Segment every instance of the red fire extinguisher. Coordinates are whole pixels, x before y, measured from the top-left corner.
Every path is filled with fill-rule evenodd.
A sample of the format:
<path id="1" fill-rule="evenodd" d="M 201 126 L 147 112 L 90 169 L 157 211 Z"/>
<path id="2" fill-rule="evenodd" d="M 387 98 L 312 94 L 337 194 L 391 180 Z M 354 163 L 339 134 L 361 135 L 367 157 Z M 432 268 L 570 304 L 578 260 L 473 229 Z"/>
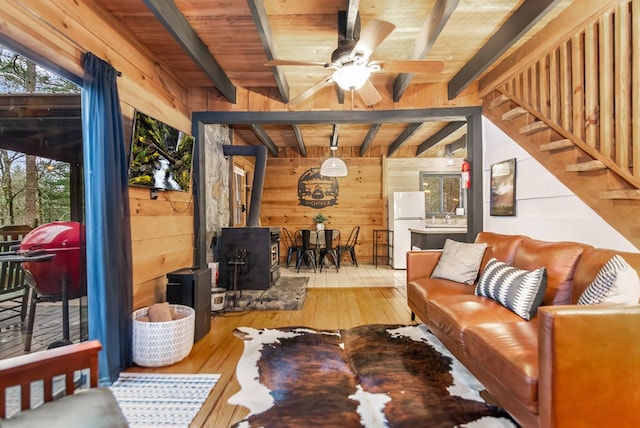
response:
<path id="1" fill-rule="evenodd" d="M 466 189 L 470 188 L 471 183 L 470 178 L 470 164 L 467 160 L 463 160 L 461 164 L 461 172 L 462 188 Z"/>

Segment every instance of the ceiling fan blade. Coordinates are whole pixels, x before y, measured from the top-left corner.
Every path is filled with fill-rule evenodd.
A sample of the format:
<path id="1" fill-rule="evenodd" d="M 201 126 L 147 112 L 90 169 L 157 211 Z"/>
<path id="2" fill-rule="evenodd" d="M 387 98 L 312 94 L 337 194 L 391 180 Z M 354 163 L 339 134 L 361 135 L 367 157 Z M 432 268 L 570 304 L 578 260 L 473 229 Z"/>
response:
<path id="1" fill-rule="evenodd" d="M 311 62 L 307 61 L 289 60 L 283 60 L 275 59 L 266 62 L 265 65 L 268 66 L 321 66 L 325 67 L 329 65 L 324 62 Z"/>
<path id="2" fill-rule="evenodd" d="M 393 61 L 373 61 L 369 62 L 368 66 L 379 66 L 383 72 L 396 73 L 440 73 L 443 71 L 445 64 L 445 60 L 395 60 Z"/>
<path id="3" fill-rule="evenodd" d="M 334 82 L 332 76 L 330 76 L 313 85 L 296 96 L 296 97 L 289 101 L 288 105 L 294 105 L 299 104 L 306 100 L 319 91 Z"/>
<path id="4" fill-rule="evenodd" d="M 361 33 L 360 38 L 353 49 L 352 53 L 361 53 L 366 61 L 375 50 L 388 36 L 395 29 L 395 25 L 389 22 L 375 19 L 373 19 Z"/>
<path id="5" fill-rule="evenodd" d="M 382 100 L 381 96 L 372 83 L 368 79 L 365 84 L 361 88 L 356 91 L 361 98 L 364 102 L 366 106 L 370 106 L 376 104 Z"/>

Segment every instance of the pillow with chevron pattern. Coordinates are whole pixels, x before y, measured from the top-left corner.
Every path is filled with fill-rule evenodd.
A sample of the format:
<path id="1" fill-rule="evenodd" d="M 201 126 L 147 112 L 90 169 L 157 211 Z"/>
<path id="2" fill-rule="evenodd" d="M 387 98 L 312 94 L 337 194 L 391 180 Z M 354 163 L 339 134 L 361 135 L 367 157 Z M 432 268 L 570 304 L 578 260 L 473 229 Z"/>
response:
<path id="1" fill-rule="evenodd" d="M 455 241 L 450 239 L 446 239 L 441 256 L 437 263 L 431 276 L 433 278 L 440 278 L 467 284 L 473 284 L 477 277 L 484 254 L 487 246 L 486 243 L 466 243 Z"/>
<path id="2" fill-rule="evenodd" d="M 547 286 L 546 268 L 542 267 L 531 271 L 520 269 L 509 265 L 492 257 L 485 267 L 476 286 L 475 294 L 493 299 L 526 320 L 532 319 L 541 303 Z"/>
<path id="3" fill-rule="evenodd" d="M 587 305 L 607 303 L 620 304 L 638 304 L 640 297 L 640 280 L 636 271 L 619 255 L 615 255 L 606 263 L 597 274 L 593 281 L 585 290 L 579 298 L 577 303 L 581 305 Z"/>

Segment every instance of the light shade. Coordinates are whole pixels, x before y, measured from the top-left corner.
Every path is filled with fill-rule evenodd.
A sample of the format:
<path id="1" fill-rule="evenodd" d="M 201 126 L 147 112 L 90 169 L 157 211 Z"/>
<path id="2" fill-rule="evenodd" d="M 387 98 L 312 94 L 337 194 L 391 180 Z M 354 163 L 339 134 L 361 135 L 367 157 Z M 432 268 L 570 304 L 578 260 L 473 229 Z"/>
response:
<path id="1" fill-rule="evenodd" d="M 347 167 L 345 163 L 341 159 L 334 157 L 330 157 L 323 162 L 320 170 L 320 174 L 327 177 L 342 177 L 347 176 Z"/>
<path id="2" fill-rule="evenodd" d="M 333 75 L 333 79 L 338 85 L 338 86 L 344 90 L 359 90 L 366 82 L 371 74 L 371 70 L 364 65 L 354 64 L 347 64 L 336 70 Z"/>

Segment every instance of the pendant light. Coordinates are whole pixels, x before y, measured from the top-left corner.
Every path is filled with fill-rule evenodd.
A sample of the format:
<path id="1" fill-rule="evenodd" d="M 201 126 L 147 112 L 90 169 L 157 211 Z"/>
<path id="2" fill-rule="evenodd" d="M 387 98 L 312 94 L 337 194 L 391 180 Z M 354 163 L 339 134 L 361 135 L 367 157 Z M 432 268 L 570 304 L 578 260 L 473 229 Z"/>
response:
<path id="1" fill-rule="evenodd" d="M 320 174 L 327 177 L 342 177 L 347 176 L 347 167 L 344 161 L 339 158 L 335 157 L 335 150 L 337 150 L 337 146 L 331 146 L 330 148 L 332 156 L 324 161 L 321 166 Z"/>

